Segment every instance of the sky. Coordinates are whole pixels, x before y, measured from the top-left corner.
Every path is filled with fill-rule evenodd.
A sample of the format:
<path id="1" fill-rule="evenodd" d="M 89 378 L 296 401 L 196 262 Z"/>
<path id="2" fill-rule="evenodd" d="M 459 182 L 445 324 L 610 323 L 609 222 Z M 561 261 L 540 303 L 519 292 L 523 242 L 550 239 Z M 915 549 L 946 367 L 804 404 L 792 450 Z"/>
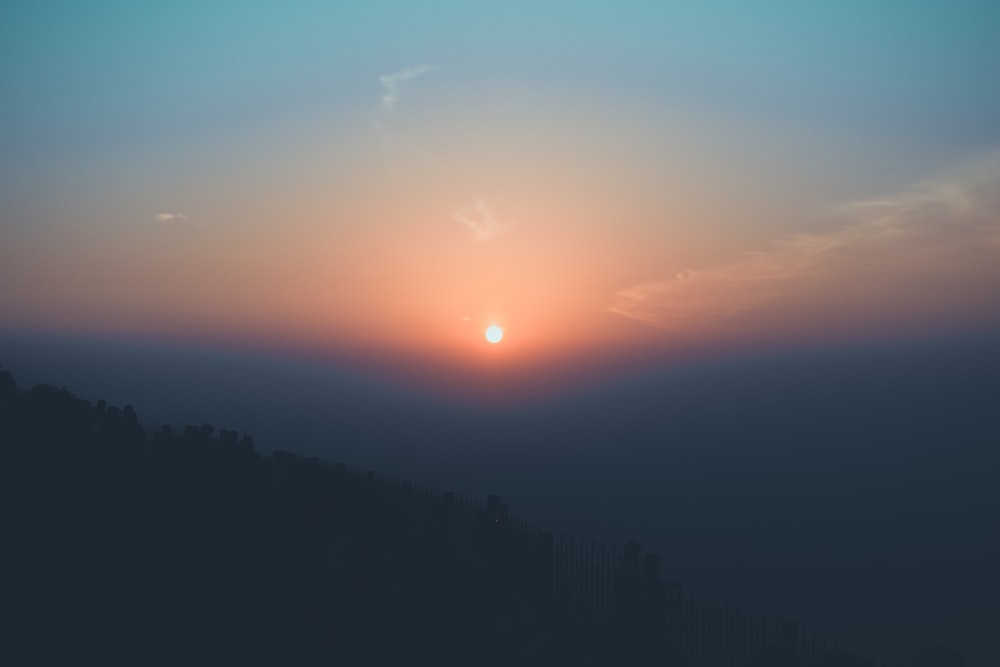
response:
<path id="1" fill-rule="evenodd" d="M 198 341 L 237 340 L 266 347 L 287 344 L 359 358 L 433 359 L 459 376 L 485 364 L 531 370 L 642 349 L 644 355 L 671 355 L 711 340 L 722 350 L 799 341 L 862 340 L 916 331 L 983 330 L 997 325 L 1000 242 L 998 208 L 1000 90 L 991 83 L 1000 58 L 990 27 L 998 17 L 992 3 L 742 3 L 581 3 L 571 13 L 561 3 L 503 3 L 488 8 L 461 3 L 87 3 L 8 4 L 2 30 L 0 200 L 0 312 L 5 330 L 118 334 Z M 482 331 L 493 322 L 506 330 L 502 347 L 485 345 Z"/>
<path id="2" fill-rule="evenodd" d="M 298 432 L 303 448 L 322 454 L 332 428 L 355 462 L 444 481 L 456 473 L 531 499 L 539 517 L 568 520 L 598 484 L 623 510 L 590 526 L 611 536 L 626 511 L 647 504 L 630 487 L 666 502 L 655 476 L 632 479 L 627 471 L 672 469 L 671 479 L 688 479 L 685 502 L 708 502 L 699 493 L 726 483 L 752 451 L 780 479 L 813 479 L 817 460 L 833 464 L 840 490 L 884 476 L 915 440 L 929 453 L 898 482 L 914 498 L 942 460 L 952 490 L 972 460 L 982 475 L 998 466 L 982 448 L 999 435 L 987 404 L 1000 363 L 1000 53 L 1000 4 L 973 0 L 578 2 L 143 2 L 5 2 L 0 45 L 0 361 L 24 382 L 50 381 L 128 403 L 158 422 L 210 420 L 260 434 Z M 710 552 L 691 531 L 671 545 L 688 557 L 687 579 L 711 589 L 714 579 L 694 566 Z M 543 490 L 558 462 L 574 461 L 561 510 Z M 770 598 L 763 588 L 746 591 L 748 599 L 805 612 L 802 600 Z M 963 599 L 944 594 L 928 625 L 944 624 Z M 619 457 L 614 481 L 597 482 L 609 458 Z M 278 404 L 253 379 L 264 387 L 295 386 Z M 498 345 L 483 338 L 491 323 L 505 330 Z M 971 491 L 961 508 L 995 502 Z M 974 604 L 953 617 L 986 618 Z M 892 559 L 913 550 L 902 538 Z M 523 443 L 554 442 L 534 452 Z M 712 426 L 725 413 L 732 428 Z"/>

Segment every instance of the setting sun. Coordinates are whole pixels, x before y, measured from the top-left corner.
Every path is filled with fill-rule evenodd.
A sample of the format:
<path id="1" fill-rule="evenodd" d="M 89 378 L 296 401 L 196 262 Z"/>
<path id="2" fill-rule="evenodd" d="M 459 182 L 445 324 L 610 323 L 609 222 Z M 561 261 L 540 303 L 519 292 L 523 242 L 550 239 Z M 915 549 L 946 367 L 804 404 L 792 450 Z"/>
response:
<path id="1" fill-rule="evenodd" d="M 503 329 L 497 325 L 490 325 L 485 331 L 485 337 L 487 341 L 493 344 L 499 343 L 502 339 L 504 335 Z"/>

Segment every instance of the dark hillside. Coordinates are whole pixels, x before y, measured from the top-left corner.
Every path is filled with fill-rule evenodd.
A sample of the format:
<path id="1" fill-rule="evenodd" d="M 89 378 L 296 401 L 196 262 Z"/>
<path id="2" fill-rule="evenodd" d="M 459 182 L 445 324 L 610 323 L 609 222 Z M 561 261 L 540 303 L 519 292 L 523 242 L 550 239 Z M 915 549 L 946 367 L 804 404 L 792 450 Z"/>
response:
<path id="1" fill-rule="evenodd" d="M 6 603 L 16 619 L 10 646 L 22 664 L 264 663 L 426 664 L 640 664 L 754 667 L 864 665 L 868 663 L 787 622 L 778 623 L 686 597 L 678 584 L 660 581 L 660 559 L 629 542 L 621 558 L 593 545 L 557 540 L 512 518 L 497 496 L 478 502 L 335 464 L 282 452 L 261 457 L 249 436 L 207 425 L 146 432 L 130 404 L 121 409 L 80 399 L 67 390 L 44 384 L 19 392 L 10 374 L 0 372 L 0 432 L 3 444 L 3 482 L 12 516 L 3 536 L 8 558 Z"/>
<path id="2" fill-rule="evenodd" d="M 417 511 L 405 488 L 389 495 L 343 468 L 280 453 L 265 458 L 255 452 L 251 437 L 205 425 L 147 435 L 133 409 L 91 404 L 53 386 L 38 386 L 19 393 L 8 373 L 0 385 L 4 470 L 14 520 L 6 536 L 14 594 L 7 599 L 16 612 L 22 656 L 43 663 L 72 658 L 84 662 L 232 662 L 260 661 L 273 664 L 336 660 L 385 662 L 410 656 L 474 664 L 520 662 L 554 640 L 557 629 L 545 570 L 539 564 L 551 559 L 551 536 L 513 542 L 499 503 L 483 509 L 458 536 L 453 496 Z"/>

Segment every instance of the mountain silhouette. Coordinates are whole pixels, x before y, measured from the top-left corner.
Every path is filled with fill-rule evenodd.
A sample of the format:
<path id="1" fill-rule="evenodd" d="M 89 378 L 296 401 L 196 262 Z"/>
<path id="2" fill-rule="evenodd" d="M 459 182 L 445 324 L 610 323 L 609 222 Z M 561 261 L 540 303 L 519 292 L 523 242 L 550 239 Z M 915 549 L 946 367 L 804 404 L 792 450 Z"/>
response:
<path id="1" fill-rule="evenodd" d="M 261 456 L 251 436 L 206 424 L 145 429 L 131 404 L 122 408 L 80 399 L 67 389 L 45 384 L 20 391 L 12 375 L 0 370 L 0 434 L 3 444 L 3 480 L 13 517 L 6 531 L 9 629 L 18 664 L 102 663 L 393 664 L 417 660 L 422 664 L 537 665 L 573 664 L 768 665 L 862 666 L 871 663 L 806 636 L 793 621 L 773 622 L 737 613 L 685 595 L 678 583 L 660 581 L 660 558 L 629 542 L 621 558 L 592 543 L 565 541 L 514 519 L 499 496 L 472 500 L 338 464 L 281 451 Z M 958 655 L 942 650 L 921 653 L 916 664 L 961 667 Z"/>

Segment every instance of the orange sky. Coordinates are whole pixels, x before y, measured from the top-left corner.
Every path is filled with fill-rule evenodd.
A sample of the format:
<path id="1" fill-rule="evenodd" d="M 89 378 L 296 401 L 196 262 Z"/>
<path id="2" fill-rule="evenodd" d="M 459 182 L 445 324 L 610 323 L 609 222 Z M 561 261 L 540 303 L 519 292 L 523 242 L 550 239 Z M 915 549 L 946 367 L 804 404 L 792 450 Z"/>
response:
<path id="1" fill-rule="evenodd" d="M 513 368 L 626 356 L 653 349 L 668 357 L 709 341 L 729 348 L 792 339 L 857 338 L 996 323 L 1000 259 L 998 154 L 987 149 L 909 159 L 908 137 L 791 113 L 791 107 L 735 106 L 653 85 L 636 85 L 623 66 L 567 78 L 561 86 L 529 69 L 416 62 L 389 69 L 369 63 L 314 106 L 290 102 L 273 116 L 240 107 L 216 125 L 136 133 L 80 151 L 70 146 L 31 152 L 17 195 L 6 198 L 0 260 L 0 316 L 6 329 L 102 333 L 299 345 L 357 355 L 387 355 L 473 366 L 502 362 Z M 494 322 L 507 332 L 498 350 L 484 343 L 483 330 Z"/>

